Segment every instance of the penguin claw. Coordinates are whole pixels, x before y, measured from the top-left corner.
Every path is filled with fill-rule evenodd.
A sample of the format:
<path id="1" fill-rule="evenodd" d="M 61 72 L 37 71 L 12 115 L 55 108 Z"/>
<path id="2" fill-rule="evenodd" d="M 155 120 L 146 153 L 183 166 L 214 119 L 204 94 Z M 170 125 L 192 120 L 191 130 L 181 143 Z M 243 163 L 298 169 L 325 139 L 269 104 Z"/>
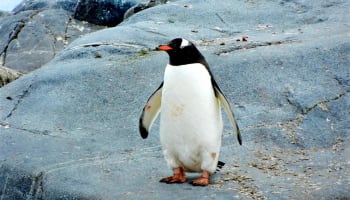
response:
<path id="1" fill-rule="evenodd" d="M 174 176 L 167 177 L 160 180 L 160 182 L 167 183 L 167 184 L 182 183 L 186 182 L 186 178 L 184 177 L 174 175 Z"/>

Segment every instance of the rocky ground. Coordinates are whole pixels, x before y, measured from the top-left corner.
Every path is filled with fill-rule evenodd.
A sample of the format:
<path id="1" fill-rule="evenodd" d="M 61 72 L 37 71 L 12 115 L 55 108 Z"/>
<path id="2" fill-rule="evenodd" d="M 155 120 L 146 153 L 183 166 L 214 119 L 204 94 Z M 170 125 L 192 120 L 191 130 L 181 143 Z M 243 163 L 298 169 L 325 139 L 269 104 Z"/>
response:
<path id="1" fill-rule="evenodd" d="M 174 1 L 139 11 L 126 19 L 120 25 L 90 33 L 64 44 L 63 37 L 61 46 L 64 50 L 49 56 L 44 66 L 27 74 L 0 89 L 0 199 L 215 199 L 350 199 L 350 17 L 348 13 L 350 2 L 345 0 L 323 1 L 279 0 L 273 1 L 236 0 L 202 1 Z M 189 184 L 168 185 L 157 182 L 172 172 L 166 167 L 160 147 L 157 121 L 146 141 L 140 138 L 138 131 L 138 117 L 147 98 L 160 84 L 167 59 L 166 53 L 151 51 L 154 47 L 176 37 L 184 37 L 194 42 L 206 57 L 219 84 L 232 105 L 242 132 L 243 145 L 239 147 L 226 117 L 222 150 L 220 160 L 226 162 L 225 167 L 213 177 L 211 186 L 204 188 L 193 187 Z M 32 50 L 38 59 L 21 59 L 22 54 L 7 47 L 5 64 L 10 67 L 11 55 L 18 56 L 18 62 L 30 63 L 43 58 Z M 39 19 L 22 23 L 37 23 L 27 28 L 46 27 Z M 21 15 L 32 16 L 27 10 L 10 17 L 14 19 Z M 61 22 L 67 27 L 67 17 Z M 6 43 L 4 37 L 0 37 L 0 43 Z M 39 44 L 40 40 L 34 40 L 32 44 Z M 189 179 L 194 178 L 198 174 L 192 174 Z M 61 8 L 62 16 L 67 16 Z"/>

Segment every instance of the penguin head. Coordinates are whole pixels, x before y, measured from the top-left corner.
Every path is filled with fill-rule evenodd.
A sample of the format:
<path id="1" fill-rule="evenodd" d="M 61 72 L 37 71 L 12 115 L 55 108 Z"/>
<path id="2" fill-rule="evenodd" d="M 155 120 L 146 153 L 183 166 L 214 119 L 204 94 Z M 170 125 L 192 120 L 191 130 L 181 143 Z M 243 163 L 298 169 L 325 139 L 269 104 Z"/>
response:
<path id="1" fill-rule="evenodd" d="M 163 45 L 159 45 L 156 49 L 156 50 L 163 51 L 167 52 L 169 56 L 169 64 L 176 66 L 181 65 L 196 63 L 202 63 L 204 59 L 202 55 L 198 50 L 193 43 L 183 38 L 177 38 L 172 40 L 167 44 Z"/>

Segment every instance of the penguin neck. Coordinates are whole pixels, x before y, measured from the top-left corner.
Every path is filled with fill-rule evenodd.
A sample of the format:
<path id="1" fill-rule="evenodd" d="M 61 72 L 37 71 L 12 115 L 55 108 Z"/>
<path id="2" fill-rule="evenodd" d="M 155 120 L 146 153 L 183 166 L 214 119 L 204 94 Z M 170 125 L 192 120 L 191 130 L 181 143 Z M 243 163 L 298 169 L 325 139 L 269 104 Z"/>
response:
<path id="1" fill-rule="evenodd" d="M 185 55 L 173 54 L 169 53 L 169 64 L 173 66 L 178 66 L 183 65 L 196 63 L 200 63 L 206 66 L 206 67 L 208 66 L 207 62 L 206 62 L 204 57 L 200 54 L 194 55 Z"/>

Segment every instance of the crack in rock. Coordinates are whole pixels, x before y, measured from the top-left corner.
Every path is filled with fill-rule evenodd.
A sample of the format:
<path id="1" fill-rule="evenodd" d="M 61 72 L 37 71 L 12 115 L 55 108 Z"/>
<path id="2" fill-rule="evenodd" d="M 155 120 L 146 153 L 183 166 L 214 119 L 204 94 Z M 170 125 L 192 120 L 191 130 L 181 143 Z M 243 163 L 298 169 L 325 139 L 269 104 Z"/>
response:
<path id="1" fill-rule="evenodd" d="M 13 126 L 7 122 L 0 122 L 0 128 L 3 128 L 7 129 L 12 128 L 10 129 L 18 130 L 30 133 L 35 135 L 48 136 L 58 138 L 62 138 L 57 135 L 52 134 L 54 133 L 53 131 L 45 130 L 38 130 L 34 129 L 22 128 L 14 126 Z M 68 133 L 64 131 L 63 131 L 59 131 L 61 132 Z"/>
<path id="2" fill-rule="evenodd" d="M 46 130 L 42 131 L 36 130 L 34 130 L 23 128 L 10 127 L 18 130 L 20 130 L 34 134 L 41 135 L 45 135 L 50 136 L 50 131 Z"/>
<path id="3" fill-rule="evenodd" d="M 350 92 L 350 82 L 349 78 L 347 79 L 340 77 L 337 76 L 334 78 L 338 85 L 342 86 L 343 87 L 344 87 L 347 92 Z M 350 74 L 348 74 L 348 77 L 350 77 Z"/>
<path id="4" fill-rule="evenodd" d="M 335 101 L 339 99 L 347 93 L 342 93 L 335 96 L 335 97 L 330 99 L 326 99 L 322 101 L 320 101 L 313 105 L 305 109 L 304 109 L 302 114 L 307 114 L 315 108 L 317 107 L 321 107 L 322 109 L 323 105 L 326 105 L 324 104 L 328 103 L 332 101 Z"/>
<path id="5" fill-rule="evenodd" d="M 330 102 L 333 101 L 337 100 L 345 95 L 348 92 L 344 92 L 344 93 L 339 94 L 334 97 L 330 99 L 326 99 L 322 101 L 319 101 L 312 105 L 308 107 L 304 108 L 298 102 L 293 100 L 287 95 L 286 96 L 287 102 L 291 105 L 295 107 L 302 115 L 306 115 L 307 114 L 315 108 L 318 107 L 324 107 L 325 104 Z"/>
<path id="6" fill-rule="evenodd" d="M 6 63 L 7 51 L 9 46 L 12 41 L 18 39 L 18 36 L 26 25 L 26 21 L 27 22 L 34 18 L 39 12 L 40 11 L 36 11 L 27 18 L 29 19 L 26 19 L 18 21 L 14 28 L 14 30 L 9 34 L 7 43 L 3 49 L 0 53 L 1 57 L 1 61 L 0 61 L 2 65 L 6 65 Z"/>
<path id="7" fill-rule="evenodd" d="M 12 115 L 17 109 L 20 103 L 22 102 L 25 97 L 29 95 L 30 88 L 32 87 L 32 84 L 30 84 L 27 89 L 23 90 L 22 95 L 21 93 L 18 97 L 18 99 L 14 106 L 7 116 L 6 115 L 5 120 L 11 117 Z"/>
<path id="8" fill-rule="evenodd" d="M 2 195 L 0 196 L 0 200 L 3 200 L 5 198 L 6 192 L 8 185 L 9 176 L 7 173 L 4 184 L 2 191 Z"/>
<path id="9" fill-rule="evenodd" d="M 53 55 L 52 58 L 56 56 L 56 45 L 57 41 L 56 37 L 54 33 L 47 24 L 44 24 L 44 28 L 47 30 L 48 34 L 49 35 L 53 38 L 53 40 L 52 38 L 53 44 L 51 46 Z M 50 51 L 46 51 L 49 52 L 50 54 Z"/>
<path id="10" fill-rule="evenodd" d="M 28 197 L 30 199 L 42 199 L 43 190 L 43 186 L 42 185 L 44 176 L 44 172 L 40 172 L 33 177 L 31 186 Z"/>
<path id="11" fill-rule="evenodd" d="M 74 17 L 70 16 L 66 24 L 65 30 L 64 33 L 63 39 L 64 49 L 68 44 L 69 43 L 68 40 L 69 42 L 68 30 L 72 23 L 73 18 Z"/>
<path id="12" fill-rule="evenodd" d="M 296 130 L 304 120 L 307 114 L 317 107 L 318 107 L 323 110 L 328 111 L 328 106 L 327 108 L 326 104 L 332 101 L 336 101 L 348 93 L 345 93 L 347 92 L 336 95 L 335 97 L 321 101 L 319 101 L 313 105 L 305 109 L 301 109 L 301 106 L 287 99 L 287 100 L 291 105 L 296 107 L 300 112 L 294 119 L 286 120 L 288 121 L 283 121 L 268 123 L 264 123 L 248 126 L 241 129 L 242 131 L 246 131 L 251 129 L 268 128 L 281 128 L 281 129 L 291 141 L 292 144 L 298 144 L 299 140 L 298 136 L 296 134 Z"/>
<path id="13" fill-rule="evenodd" d="M 80 45 L 67 49 L 68 50 L 74 50 L 84 48 L 94 47 L 107 46 L 123 47 L 130 48 L 143 48 L 142 46 L 133 44 L 123 43 L 106 43 L 99 42 L 95 43 L 91 43 Z"/>
<path id="14" fill-rule="evenodd" d="M 224 24 L 227 25 L 227 24 L 223 18 L 218 14 L 220 13 L 215 13 L 215 14 L 220 21 Z"/>
<path id="15" fill-rule="evenodd" d="M 7 50 L 8 50 L 9 45 L 13 40 L 17 39 L 20 32 L 21 32 L 25 25 L 25 22 L 23 21 L 19 21 L 16 25 L 13 31 L 9 34 L 9 38 L 6 45 L 5 46 L 0 54 L 1 55 L 2 55 L 1 59 L 1 63 L 2 65 L 6 65 Z"/>
<path id="16" fill-rule="evenodd" d="M 228 48 L 219 50 L 220 51 L 215 52 L 216 55 L 225 55 L 232 52 L 244 49 L 251 49 L 261 47 L 271 46 L 276 45 L 288 44 L 297 42 L 301 42 L 297 40 L 285 40 L 283 41 L 274 41 L 256 42 L 247 43 L 240 45 L 234 45 Z"/>
<path id="17" fill-rule="evenodd" d="M 117 43 L 108 43 L 98 42 L 96 43 L 89 43 L 81 45 L 74 46 L 67 49 L 57 58 L 56 59 L 60 60 L 64 60 L 76 58 L 90 57 L 91 56 L 95 58 L 100 58 L 104 55 L 100 51 L 106 52 L 108 54 L 112 53 L 113 54 L 125 54 L 129 56 L 132 54 L 147 55 L 150 50 L 149 48 L 135 44 L 121 43 L 115 42 Z"/>
<path id="18" fill-rule="evenodd" d="M 284 128 L 282 130 L 286 132 L 287 137 L 292 141 L 292 144 L 296 144 L 300 141 L 296 134 L 296 130 L 304 120 L 307 114 L 313 110 L 318 106 L 321 110 L 328 111 L 328 108 L 326 104 L 332 101 L 335 101 L 347 94 L 345 93 L 347 92 L 336 95 L 335 97 L 321 101 L 319 101 L 313 105 L 305 109 L 298 109 L 302 107 L 294 104 L 296 103 L 294 103 L 287 99 L 290 104 L 297 107 L 298 110 L 302 110 L 301 111 L 300 115 L 299 113 L 296 118 L 285 122 L 278 122 L 280 126 Z"/>

